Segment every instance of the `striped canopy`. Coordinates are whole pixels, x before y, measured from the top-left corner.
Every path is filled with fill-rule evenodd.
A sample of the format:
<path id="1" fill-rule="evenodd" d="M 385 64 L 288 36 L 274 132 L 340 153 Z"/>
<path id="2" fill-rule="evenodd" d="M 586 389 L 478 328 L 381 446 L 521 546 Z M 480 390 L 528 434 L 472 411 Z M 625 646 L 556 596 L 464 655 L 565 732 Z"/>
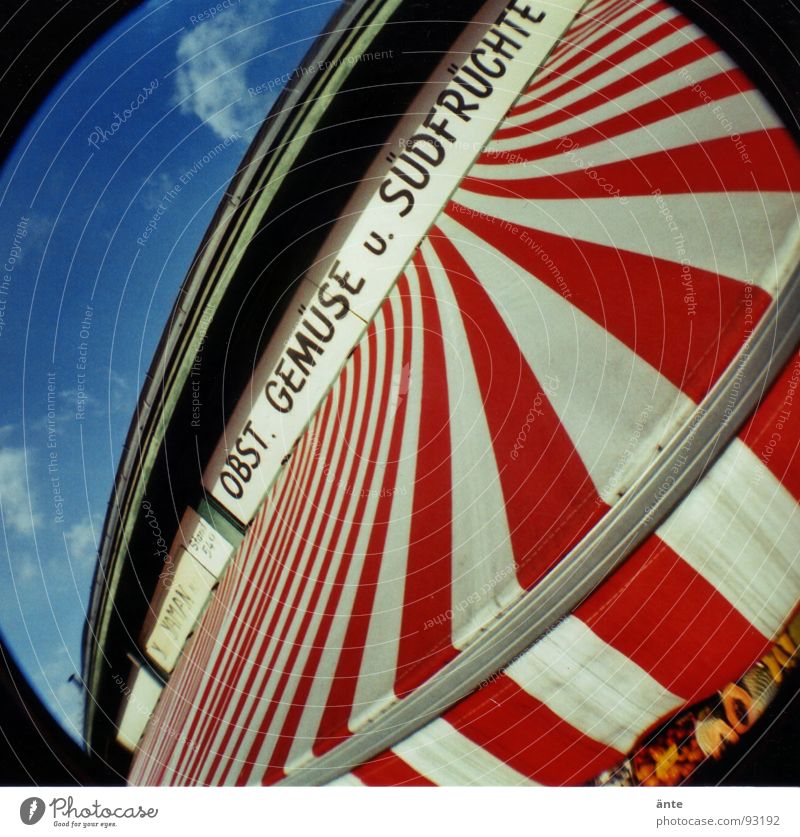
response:
<path id="1" fill-rule="evenodd" d="M 664 719 L 744 674 L 780 632 L 800 600 L 800 474 L 794 457 L 800 436 L 800 355 L 794 355 L 745 426 L 668 516 L 634 539 L 627 559 L 612 572 L 591 577 L 592 556 L 579 550 L 638 491 L 639 480 L 677 439 L 687 460 L 699 455 L 689 429 L 704 416 L 704 400 L 747 352 L 798 259 L 797 197 L 800 157 L 792 138 L 746 76 L 704 33 L 666 3 L 649 0 L 594 0 L 586 4 L 507 114 L 441 212 L 357 345 L 261 506 L 172 675 L 135 754 L 131 784 L 272 784 L 283 780 L 375 784 L 578 784 L 614 766 Z M 490 672 L 462 674 L 467 695 L 443 704 L 421 723 L 389 724 L 398 705 L 427 696 L 443 677 L 458 680 L 461 657 L 488 643 L 507 613 L 539 592 L 557 571 L 592 580 L 592 593 L 564 610 L 543 600 L 536 614 L 547 631 L 522 653 L 509 651 Z M 383 724 L 393 745 L 376 754 L 370 732 Z M 364 753 L 357 767 L 336 753 Z"/>

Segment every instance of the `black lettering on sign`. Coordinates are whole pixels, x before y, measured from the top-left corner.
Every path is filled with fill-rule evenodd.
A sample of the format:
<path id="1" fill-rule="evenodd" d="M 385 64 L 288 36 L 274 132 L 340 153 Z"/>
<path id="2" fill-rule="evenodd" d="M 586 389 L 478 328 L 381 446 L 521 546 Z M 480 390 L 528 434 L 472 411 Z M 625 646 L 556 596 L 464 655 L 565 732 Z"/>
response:
<path id="1" fill-rule="evenodd" d="M 341 320 L 350 310 L 348 295 L 357 295 L 365 285 L 365 278 L 353 280 L 350 272 L 341 268 L 341 262 L 336 260 L 330 270 L 327 278 L 338 285 L 345 293 L 329 294 L 330 282 L 325 282 L 317 291 L 316 295 L 319 306 L 313 304 L 292 337 L 265 388 L 265 397 L 272 408 L 283 414 L 290 412 L 294 405 L 294 396 L 305 387 L 306 381 L 317 364 L 317 357 L 324 354 L 324 345 L 332 340 L 335 334 L 335 320 Z M 330 319 L 323 309 L 338 308 L 333 315 L 334 320 Z"/>
<path id="2" fill-rule="evenodd" d="M 312 349 L 317 355 L 323 354 L 323 349 L 309 337 L 301 332 L 297 332 L 296 338 L 299 348 L 290 347 L 286 353 L 288 358 L 293 361 L 302 374 L 306 376 L 309 374 L 309 367 L 316 367 L 316 359 L 312 353 Z M 302 324 L 307 325 L 307 320 L 304 320 Z M 300 388 L 304 385 L 304 381 Z"/>
<path id="3" fill-rule="evenodd" d="M 446 147 L 439 142 L 456 143 L 456 126 L 471 122 L 484 101 L 490 99 L 495 89 L 492 80 L 502 78 L 506 73 L 508 65 L 515 57 L 525 39 L 530 37 L 530 24 L 538 24 L 546 17 L 546 12 L 532 13 L 530 4 L 523 5 L 516 0 L 510 0 L 493 25 L 460 68 L 453 64 L 447 70 L 455 77 L 438 96 L 435 105 L 424 119 L 423 129 L 401 144 L 406 150 L 397 157 L 394 153 L 389 153 L 388 160 L 392 165 L 378 192 L 385 204 L 403 201 L 398 213 L 402 219 L 413 210 L 416 202 L 415 193 L 426 189 L 431 181 L 431 169 L 442 164 L 446 155 Z M 449 123 L 456 119 L 452 131 Z"/>
<path id="4" fill-rule="evenodd" d="M 336 260 L 329 271 L 328 278 L 338 283 L 343 289 L 347 290 L 350 294 L 355 295 L 361 291 L 365 283 L 365 279 L 363 277 L 359 279 L 356 286 L 350 285 L 350 271 L 345 271 L 339 274 L 340 261 Z"/>
<path id="5" fill-rule="evenodd" d="M 411 212 L 414 206 L 415 200 L 413 193 L 407 189 L 391 189 L 395 184 L 391 178 L 383 181 L 378 192 L 385 203 L 392 203 L 398 200 L 404 200 L 405 204 L 399 212 L 399 217 L 404 217 Z"/>
<path id="6" fill-rule="evenodd" d="M 251 479 L 254 472 L 261 464 L 261 456 L 254 444 L 259 446 L 262 451 L 266 451 L 268 446 L 261 436 L 254 429 L 252 420 L 248 420 L 241 434 L 236 440 L 232 450 L 227 457 L 220 478 L 224 490 L 234 499 L 240 499 L 244 493 L 244 487 Z"/>

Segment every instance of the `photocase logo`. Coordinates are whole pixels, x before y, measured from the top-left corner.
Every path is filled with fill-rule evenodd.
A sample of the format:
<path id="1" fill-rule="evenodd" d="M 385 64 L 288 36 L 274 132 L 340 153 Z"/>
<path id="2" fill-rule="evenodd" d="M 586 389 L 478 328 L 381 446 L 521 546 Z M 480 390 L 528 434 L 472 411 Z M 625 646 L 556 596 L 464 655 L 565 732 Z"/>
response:
<path id="1" fill-rule="evenodd" d="M 23 801 L 20 807 L 20 817 L 23 823 L 29 825 L 33 825 L 39 822 L 43 816 L 45 811 L 45 804 L 43 800 L 37 797 L 31 797 Z"/>

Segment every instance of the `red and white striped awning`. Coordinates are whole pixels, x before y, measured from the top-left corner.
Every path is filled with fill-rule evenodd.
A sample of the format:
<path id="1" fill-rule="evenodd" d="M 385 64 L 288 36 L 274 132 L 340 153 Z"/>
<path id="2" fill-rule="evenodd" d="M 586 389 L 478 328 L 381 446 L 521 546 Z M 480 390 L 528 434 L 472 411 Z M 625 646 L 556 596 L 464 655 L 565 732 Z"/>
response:
<path id="1" fill-rule="evenodd" d="M 133 762 L 131 784 L 256 784 L 314 775 L 315 765 L 413 695 L 420 695 L 465 652 L 486 640 L 504 614 L 536 590 L 621 503 L 674 440 L 686 437 L 686 459 L 696 455 L 686 428 L 704 415 L 703 401 L 745 352 L 775 299 L 785 292 L 798 259 L 800 156 L 793 140 L 750 81 L 709 38 L 665 2 L 601 0 L 587 3 L 505 118 L 441 212 L 345 365 L 256 516 L 163 693 Z M 800 435 L 800 410 L 794 400 L 800 375 L 800 356 L 794 356 L 752 418 L 687 496 L 604 582 L 533 645 L 436 718 L 359 767 L 335 781 L 353 784 L 571 784 L 584 782 L 618 762 L 647 730 L 681 707 L 720 688 L 752 665 L 792 614 L 800 597 L 800 479 L 795 457 Z"/>

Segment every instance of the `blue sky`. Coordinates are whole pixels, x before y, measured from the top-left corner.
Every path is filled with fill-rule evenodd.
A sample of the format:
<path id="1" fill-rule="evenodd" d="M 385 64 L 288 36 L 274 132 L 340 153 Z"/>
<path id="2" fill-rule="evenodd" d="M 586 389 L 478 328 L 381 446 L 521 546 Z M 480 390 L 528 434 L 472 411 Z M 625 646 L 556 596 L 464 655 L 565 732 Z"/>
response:
<path id="1" fill-rule="evenodd" d="M 148 2 L 107 34 L 62 80 L 30 124 L 0 174 L 0 389 L 0 629 L 17 659 L 51 710 L 73 735 L 80 736 L 83 698 L 67 677 L 80 671 L 80 642 L 100 533 L 122 446 L 143 379 L 181 282 L 224 189 L 281 88 L 278 78 L 293 71 L 340 0 L 310 4 L 297 0 L 225 0 L 217 2 Z"/>

